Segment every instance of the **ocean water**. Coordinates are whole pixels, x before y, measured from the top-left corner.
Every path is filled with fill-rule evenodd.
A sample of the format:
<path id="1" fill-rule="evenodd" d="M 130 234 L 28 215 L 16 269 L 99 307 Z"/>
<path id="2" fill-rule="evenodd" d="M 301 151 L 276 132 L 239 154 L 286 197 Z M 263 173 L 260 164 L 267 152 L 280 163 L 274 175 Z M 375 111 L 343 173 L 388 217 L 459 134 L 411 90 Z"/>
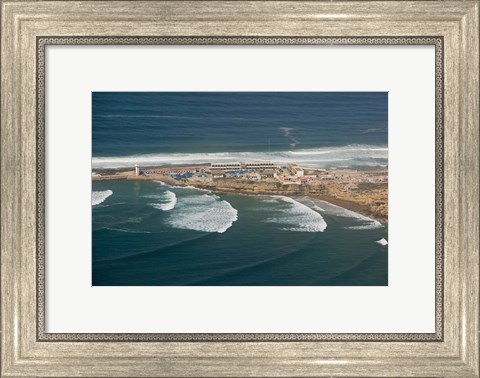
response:
<path id="1" fill-rule="evenodd" d="M 192 188 L 172 187 L 149 181 L 93 182 L 93 192 L 113 192 L 93 208 L 93 285 L 280 285 L 388 285 L 388 247 L 376 242 L 387 237 L 387 228 L 353 213 L 347 213 L 341 208 L 330 208 L 321 203 L 316 205 L 309 199 L 274 196 L 219 195 Z"/>
<path id="2" fill-rule="evenodd" d="M 388 226 L 332 204 L 306 198 L 290 198 L 279 196 L 256 196 L 216 194 L 199 189 L 175 187 L 148 181 L 93 181 L 92 186 L 92 284 L 109 286 L 172 285 L 265 285 L 284 286 L 339 285 L 358 286 L 388 285 L 388 245 L 382 245 L 379 241 L 388 239 Z M 306 167 L 388 167 L 388 93 L 112 93 L 94 92 L 92 96 L 92 169 L 170 164 L 201 163 L 219 161 L 271 160 L 280 163 L 294 162 Z"/>
<path id="3" fill-rule="evenodd" d="M 359 166 L 384 166 L 388 164 L 388 92 L 364 92 L 342 93 L 333 92 L 220 93 L 212 92 L 186 93 L 182 92 L 154 93 L 135 92 L 129 93 L 93 92 L 92 97 L 92 108 L 93 168 L 129 167 L 137 163 L 141 165 L 176 164 L 227 161 L 274 160 L 284 163 L 293 161 L 308 167 Z"/>

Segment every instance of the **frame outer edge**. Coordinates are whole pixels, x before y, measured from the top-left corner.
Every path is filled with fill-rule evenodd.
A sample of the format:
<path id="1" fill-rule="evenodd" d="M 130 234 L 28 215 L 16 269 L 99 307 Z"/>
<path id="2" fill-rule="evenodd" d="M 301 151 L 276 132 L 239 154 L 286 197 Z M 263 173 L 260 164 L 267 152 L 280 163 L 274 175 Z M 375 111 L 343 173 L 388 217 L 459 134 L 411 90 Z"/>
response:
<path id="1" fill-rule="evenodd" d="M 37 212 L 42 214 L 45 209 L 44 157 L 45 99 L 44 77 L 46 45 L 151 45 L 194 45 L 198 44 L 213 45 L 241 45 L 245 44 L 262 45 L 293 45 L 297 44 L 322 45 L 435 45 L 435 104 L 436 108 L 435 123 L 437 129 L 435 133 L 435 168 L 436 172 L 435 189 L 436 222 L 435 227 L 435 270 L 435 333 L 416 333 L 336 334 L 325 333 L 299 334 L 288 333 L 260 334 L 224 334 L 218 333 L 204 334 L 147 334 L 137 333 L 127 334 L 113 333 L 103 334 L 67 333 L 45 333 L 43 329 L 45 322 L 45 269 L 44 232 L 43 228 L 44 220 L 42 216 L 37 217 L 40 227 L 37 226 L 37 241 L 40 245 L 37 249 L 37 333 L 37 341 L 105 341 L 153 342 L 224 341 L 228 342 L 241 341 L 326 341 L 384 341 L 388 342 L 399 341 L 439 341 L 443 339 L 443 299 L 443 205 L 443 119 L 442 115 L 443 103 L 443 38 L 426 37 L 267 37 L 199 37 L 37 37 L 37 99 L 37 144 Z"/>
<path id="2" fill-rule="evenodd" d="M 472 280 L 464 279 L 463 296 L 464 303 L 463 307 L 464 311 L 461 318 L 461 355 L 467 366 L 471 368 L 474 375 L 479 376 L 479 283 L 479 247 L 480 243 L 479 214 L 480 201 L 479 196 L 479 145 L 479 134 L 480 128 L 479 109 L 479 4 L 477 2 L 463 18 L 461 24 L 461 37 L 462 55 L 460 59 L 461 65 L 461 86 L 467 88 L 462 93 L 460 115 L 462 149 L 460 150 L 461 172 L 461 185 L 465 192 L 461 199 L 461 206 L 462 226 L 460 238 L 463 245 L 465 270 L 469 270 L 469 275 L 477 279 L 476 285 Z"/>
<path id="3" fill-rule="evenodd" d="M 18 260 L 14 258 L 12 247 L 16 246 L 15 236 L 20 232 L 19 221 L 12 216 L 20 211 L 16 190 L 20 187 L 20 176 L 11 167 L 25 161 L 21 156 L 21 148 L 15 142 L 21 140 L 12 115 L 16 114 L 8 97 L 19 98 L 13 81 L 14 75 L 9 76 L 15 69 L 12 62 L 17 61 L 14 42 L 11 38 L 14 34 L 12 24 L 6 23 L 15 15 L 2 6 L 2 61 L 1 136 L 1 168 L 2 178 L 1 197 L 2 201 L 1 208 L 2 220 L 1 224 L 2 240 L 1 249 L 2 317 L 2 372 L 9 376 L 36 376 L 36 366 L 42 372 L 47 373 L 45 363 L 53 363 L 48 358 L 29 362 L 18 355 L 18 328 L 11 329 L 11 325 L 19 325 L 18 312 L 13 311 L 18 304 L 15 292 L 19 292 L 17 286 L 11 285 L 19 278 L 14 274 L 18 267 Z M 464 184 L 473 184 L 468 197 L 462 200 L 462 213 L 465 219 L 473 221 L 470 225 L 464 225 L 460 231 L 462 235 L 471 236 L 471 232 L 478 232 L 478 198 L 478 159 L 478 2 L 474 6 L 474 15 L 470 14 L 463 18 L 462 56 L 467 62 L 460 76 L 461 86 L 470 96 L 464 96 L 462 110 L 467 111 L 463 122 L 464 132 L 461 136 L 461 143 L 466 147 L 459 157 L 468 169 L 462 172 L 461 179 Z M 463 314 L 460 332 L 459 344 L 462 360 L 466 365 L 462 366 L 452 360 L 451 367 L 456 366 L 457 375 L 446 367 L 445 371 L 448 376 L 478 376 L 478 339 L 478 282 L 474 283 L 465 276 L 462 294 L 462 304 L 467 310 Z M 475 252 L 470 255 L 464 255 L 462 264 L 464 268 L 476 263 L 475 269 L 469 271 L 478 277 L 478 236 L 464 243 L 465 251 Z M 411 375 L 408 371 L 395 366 L 396 372 Z M 473 322 L 476 330 L 473 336 L 468 333 Z M 68 368 L 61 368 L 62 362 L 55 365 L 66 373 Z M 5 144 L 13 143 L 14 148 L 5 148 Z M 176 369 L 166 369 L 173 373 Z M 448 363 L 449 359 L 445 357 L 444 362 Z M 73 373 L 72 365 L 68 372 Z M 473 73 L 474 80 L 470 82 Z M 431 362 L 435 364 L 441 361 Z"/>
<path id="4" fill-rule="evenodd" d="M 20 160 L 20 146 L 16 143 L 19 139 L 18 130 L 15 126 L 15 107 L 11 99 L 16 98 L 16 89 L 14 84 L 16 53 L 14 44 L 15 26 L 12 21 L 14 17 L 13 12 L 2 3 L 1 16 L 1 110 L 0 114 L 1 124 L 0 132 L 1 146 L 0 152 L 1 188 L 0 209 L 1 217 L 1 328 L 1 366 L 0 370 L 2 374 L 11 369 L 18 359 L 19 310 L 17 292 L 16 261 L 14 253 L 18 246 L 19 219 L 14 218 L 19 212 L 18 190 L 19 186 L 19 177 L 14 167 L 19 166 Z"/>

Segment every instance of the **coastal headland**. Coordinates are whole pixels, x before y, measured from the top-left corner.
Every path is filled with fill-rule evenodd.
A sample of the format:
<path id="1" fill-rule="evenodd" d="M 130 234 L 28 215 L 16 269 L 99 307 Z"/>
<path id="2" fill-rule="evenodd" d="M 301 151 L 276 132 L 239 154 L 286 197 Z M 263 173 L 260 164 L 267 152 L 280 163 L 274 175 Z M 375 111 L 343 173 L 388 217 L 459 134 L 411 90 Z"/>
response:
<path id="1" fill-rule="evenodd" d="M 388 168 L 372 168 L 364 169 L 342 168 L 318 169 L 303 168 L 295 164 L 279 165 L 272 162 L 252 162 L 248 163 L 234 162 L 224 162 L 178 166 L 134 167 L 122 169 L 95 169 L 92 173 L 92 180 L 96 181 L 111 180 L 144 180 L 159 181 L 172 186 L 191 186 L 201 189 L 206 189 L 216 193 L 232 193 L 252 195 L 278 195 L 294 197 L 303 196 L 326 201 L 369 217 L 384 223 L 388 223 Z"/>

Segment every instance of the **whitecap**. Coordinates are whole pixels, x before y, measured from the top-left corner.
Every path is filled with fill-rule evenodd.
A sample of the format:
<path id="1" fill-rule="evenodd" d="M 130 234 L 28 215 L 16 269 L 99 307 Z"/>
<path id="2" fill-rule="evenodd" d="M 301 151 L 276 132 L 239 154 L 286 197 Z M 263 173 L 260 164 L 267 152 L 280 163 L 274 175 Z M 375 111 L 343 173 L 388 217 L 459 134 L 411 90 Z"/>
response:
<path id="1" fill-rule="evenodd" d="M 160 210 L 167 211 L 174 209 L 175 206 L 177 202 L 177 199 L 176 194 L 170 191 L 167 191 L 157 196 L 154 195 L 150 196 L 145 196 L 148 198 L 157 198 L 162 202 L 158 203 L 151 203 L 150 205 L 155 208 Z"/>
<path id="2" fill-rule="evenodd" d="M 108 197 L 112 195 L 114 193 L 110 190 L 107 190 L 103 191 L 92 191 L 92 197 L 91 195 L 92 201 L 92 206 L 98 205 L 105 201 Z"/>
<path id="3" fill-rule="evenodd" d="M 192 195 L 179 198 L 177 204 L 175 211 L 171 213 L 167 223 L 174 228 L 182 229 L 186 229 L 204 232 L 213 232 L 222 233 L 228 230 L 237 219 L 237 210 L 231 206 L 231 204 L 215 195 L 210 195 L 205 194 L 201 195 Z"/>
<path id="4" fill-rule="evenodd" d="M 274 200 L 281 204 L 287 204 L 287 207 L 274 206 L 271 210 L 279 214 L 266 220 L 266 222 L 288 225 L 288 227 L 283 227 L 281 230 L 303 232 L 322 232 L 326 229 L 327 224 L 321 214 L 307 206 L 289 197 L 281 196 L 273 196 L 270 198 L 266 198 L 263 202 L 270 203 Z"/>
<path id="5" fill-rule="evenodd" d="M 369 221 L 371 222 L 367 222 L 367 223 L 362 225 L 345 227 L 345 229 L 356 230 L 368 230 L 375 229 L 383 227 L 383 226 L 380 222 L 373 220 Z"/>
<path id="6" fill-rule="evenodd" d="M 381 246 L 385 246 L 388 245 L 388 241 L 384 238 L 381 239 L 377 241 L 374 241 L 377 243 L 383 245 Z"/>

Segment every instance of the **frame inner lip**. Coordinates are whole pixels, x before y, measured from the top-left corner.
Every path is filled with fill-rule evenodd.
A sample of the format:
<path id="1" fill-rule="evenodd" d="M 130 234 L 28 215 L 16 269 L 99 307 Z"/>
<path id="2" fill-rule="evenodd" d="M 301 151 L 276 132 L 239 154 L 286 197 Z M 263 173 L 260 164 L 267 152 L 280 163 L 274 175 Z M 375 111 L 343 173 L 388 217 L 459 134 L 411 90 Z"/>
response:
<path id="1" fill-rule="evenodd" d="M 66 341 L 83 342 L 91 341 L 157 342 L 161 341 L 182 342 L 229 341 L 233 342 L 244 341 L 282 342 L 289 341 L 323 341 L 327 342 L 338 341 L 375 341 L 390 342 L 409 341 L 416 342 L 434 341 L 443 342 L 444 298 L 443 294 L 444 288 L 443 254 L 444 238 L 444 184 L 443 180 L 444 170 L 443 158 L 444 136 L 443 102 L 444 98 L 444 39 L 439 36 L 418 36 L 398 37 L 394 36 L 322 37 L 295 37 L 273 36 L 260 37 L 238 36 L 214 37 L 186 36 L 182 37 L 140 36 L 131 37 L 113 36 L 104 37 L 98 36 L 39 36 L 36 40 L 36 50 L 37 126 L 36 140 L 37 152 L 36 203 L 37 249 L 36 254 L 37 322 L 36 340 L 42 342 Z M 435 221 L 435 333 L 274 333 L 95 333 L 48 333 L 44 331 L 45 323 L 45 160 L 45 48 L 49 45 L 362 45 L 366 46 L 377 45 L 435 45 Z"/>

